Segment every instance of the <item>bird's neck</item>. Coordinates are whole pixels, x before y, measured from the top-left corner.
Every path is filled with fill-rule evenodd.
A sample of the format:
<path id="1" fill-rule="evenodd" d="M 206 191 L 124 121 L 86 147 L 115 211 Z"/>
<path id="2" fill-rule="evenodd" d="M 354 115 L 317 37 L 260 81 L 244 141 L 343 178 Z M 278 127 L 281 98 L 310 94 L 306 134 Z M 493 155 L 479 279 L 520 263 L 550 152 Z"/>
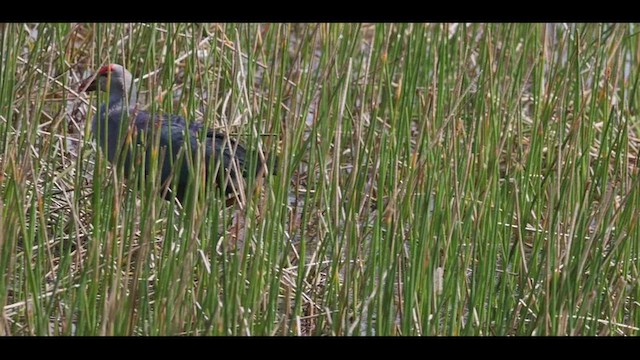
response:
<path id="1" fill-rule="evenodd" d="M 130 109 L 134 108 L 136 104 L 137 98 L 137 88 L 134 83 L 130 88 L 116 89 L 110 89 L 109 96 L 109 108 L 124 108 L 126 107 Z M 129 96 L 127 101 L 127 93 Z"/>

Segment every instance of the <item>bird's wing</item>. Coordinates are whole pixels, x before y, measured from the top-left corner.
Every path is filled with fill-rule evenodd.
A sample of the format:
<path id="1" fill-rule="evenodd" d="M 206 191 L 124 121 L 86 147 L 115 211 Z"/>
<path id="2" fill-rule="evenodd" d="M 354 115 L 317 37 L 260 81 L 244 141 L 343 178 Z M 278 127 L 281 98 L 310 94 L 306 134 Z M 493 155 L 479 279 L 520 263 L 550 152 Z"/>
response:
<path id="1" fill-rule="evenodd" d="M 185 119 L 177 115 L 153 114 L 143 111 L 139 111 L 135 117 L 135 125 L 138 130 L 142 130 L 149 134 L 150 125 L 155 124 L 154 129 L 160 129 L 159 139 L 160 147 L 167 146 L 175 156 L 186 141 L 185 137 L 188 130 L 189 136 L 190 150 L 194 152 L 197 150 L 198 140 L 205 128 L 203 123 L 198 121 L 191 121 L 188 125 Z M 222 166 L 227 169 L 233 168 L 232 162 L 235 158 L 238 167 L 245 177 L 247 175 L 247 170 L 245 166 L 246 158 L 246 151 L 244 147 L 237 142 L 237 140 L 222 133 L 217 132 L 212 129 L 206 129 L 206 149 L 205 151 L 206 161 L 209 162 L 212 156 L 222 160 Z"/>

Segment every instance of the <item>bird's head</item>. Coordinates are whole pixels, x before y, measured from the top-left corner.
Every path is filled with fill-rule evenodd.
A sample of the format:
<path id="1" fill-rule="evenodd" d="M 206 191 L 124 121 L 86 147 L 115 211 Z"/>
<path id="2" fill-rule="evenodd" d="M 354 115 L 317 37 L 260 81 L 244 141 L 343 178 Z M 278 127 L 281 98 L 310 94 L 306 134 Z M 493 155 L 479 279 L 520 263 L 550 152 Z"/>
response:
<path id="1" fill-rule="evenodd" d="M 94 91 L 99 90 L 108 92 L 117 91 L 127 92 L 131 86 L 132 80 L 132 76 L 130 72 L 125 69 L 122 65 L 116 64 L 110 64 L 101 67 L 97 72 L 82 82 L 79 89 L 80 92 L 87 91 Z"/>

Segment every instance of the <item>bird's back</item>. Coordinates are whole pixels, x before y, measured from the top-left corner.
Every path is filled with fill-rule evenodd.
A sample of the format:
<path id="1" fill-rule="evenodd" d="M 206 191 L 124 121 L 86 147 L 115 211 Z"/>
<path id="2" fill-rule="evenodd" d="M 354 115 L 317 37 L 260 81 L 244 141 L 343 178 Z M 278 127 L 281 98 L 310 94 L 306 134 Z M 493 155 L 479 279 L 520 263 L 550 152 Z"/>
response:
<path id="1" fill-rule="evenodd" d="M 204 158 L 207 176 L 215 176 L 217 180 L 217 186 L 224 189 L 225 194 L 232 194 L 234 187 L 238 189 L 238 183 L 243 176 L 247 177 L 249 173 L 246 168 L 246 149 L 225 134 L 215 132 L 210 129 L 205 132 L 204 126 L 201 122 L 193 121 L 189 123 L 183 118 L 177 115 L 155 114 L 138 110 L 131 110 L 130 117 L 133 121 L 136 141 L 146 152 L 145 174 L 149 175 L 151 156 L 150 147 L 159 144 L 158 153 L 161 163 L 158 169 L 161 173 L 160 178 L 163 185 L 171 184 L 170 188 L 176 192 L 176 197 L 182 201 L 189 185 L 189 176 L 193 175 L 193 168 L 190 164 L 201 160 L 199 145 L 204 140 Z M 127 123 L 131 120 L 120 121 L 121 115 L 111 113 L 107 124 L 108 136 L 118 135 L 117 123 Z M 127 149 L 125 156 L 125 175 L 129 175 L 128 170 L 136 167 L 131 167 L 132 155 Z M 107 152 L 109 161 L 114 162 L 116 157 L 115 150 L 110 146 Z M 257 162 L 258 166 L 255 173 L 263 166 L 258 156 Z M 124 135 L 130 129 L 124 129 Z M 167 199 L 171 196 L 166 192 Z M 113 120 L 114 115 L 119 118 Z M 187 151 L 191 158 L 187 158 Z"/>

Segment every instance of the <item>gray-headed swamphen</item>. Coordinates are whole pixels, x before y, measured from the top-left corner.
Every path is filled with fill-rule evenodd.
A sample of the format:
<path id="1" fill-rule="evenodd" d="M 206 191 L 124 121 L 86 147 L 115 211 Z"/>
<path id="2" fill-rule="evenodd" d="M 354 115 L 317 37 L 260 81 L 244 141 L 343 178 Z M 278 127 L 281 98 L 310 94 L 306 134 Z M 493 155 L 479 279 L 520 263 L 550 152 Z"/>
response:
<path id="1" fill-rule="evenodd" d="M 133 135 L 137 144 L 142 144 L 146 154 L 146 163 L 145 174 L 148 175 L 151 156 L 149 145 L 159 140 L 158 158 L 160 162 L 157 170 L 161 172 L 162 191 L 167 199 L 171 198 L 166 186 L 174 192 L 177 199 L 183 203 L 187 190 L 189 176 L 194 175 L 185 152 L 190 151 L 194 161 L 205 161 L 208 176 L 212 175 L 217 177 L 217 187 L 223 187 L 226 195 L 232 194 L 240 179 L 238 173 L 247 178 L 249 173 L 246 149 L 226 135 L 208 130 L 205 139 L 205 158 L 201 159 L 197 156 L 198 148 L 198 140 L 205 128 L 201 122 L 193 121 L 188 125 L 184 118 L 176 115 L 153 114 L 136 108 L 137 90 L 130 72 L 121 65 L 112 64 L 101 67 L 95 75 L 84 80 L 80 86 L 80 91 L 101 91 L 108 92 L 109 98 L 107 104 L 103 104 L 93 118 L 92 130 L 97 141 L 111 163 L 116 163 L 118 154 L 122 152 L 121 156 L 125 156 L 125 175 L 129 176 L 128 171 L 132 154 L 125 140 L 129 135 Z M 262 173 L 264 163 L 256 153 L 257 166 L 253 173 L 257 176 Z M 182 153 L 180 169 L 175 169 L 177 157 Z M 215 167 L 212 172 L 211 166 Z"/>

